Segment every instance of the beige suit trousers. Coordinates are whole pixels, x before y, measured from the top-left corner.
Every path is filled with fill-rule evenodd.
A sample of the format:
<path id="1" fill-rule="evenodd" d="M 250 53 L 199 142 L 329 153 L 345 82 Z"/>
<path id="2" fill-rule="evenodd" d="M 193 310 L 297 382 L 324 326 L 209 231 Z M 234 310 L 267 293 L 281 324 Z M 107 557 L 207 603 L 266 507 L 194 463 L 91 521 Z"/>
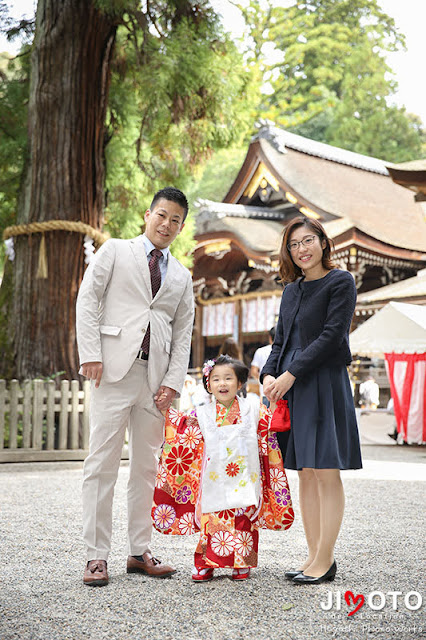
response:
<path id="1" fill-rule="evenodd" d="M 117 478 L 126 428 L 129 433 L 129 453 L 130 465 L 127 489 L 128 523 L 128 543 L 130 555 L 140 555 L 149 549 L 152 531 L 151 510 L 159 453 L 164 437 L 164 418 L 156 407 L 147 380 L 147 361 L 136 360 L 124 378 L 114 383 L 102 382 L 97 390 L 92 382 L 90 417 L 90 433 L 89 454 L 84 463 L 83 482 L 83 536 L 87 551 L 87 560 L 98 559 L 107 560 L 110 551 L 112 527 L 112 509 L 114 489 Z"/>

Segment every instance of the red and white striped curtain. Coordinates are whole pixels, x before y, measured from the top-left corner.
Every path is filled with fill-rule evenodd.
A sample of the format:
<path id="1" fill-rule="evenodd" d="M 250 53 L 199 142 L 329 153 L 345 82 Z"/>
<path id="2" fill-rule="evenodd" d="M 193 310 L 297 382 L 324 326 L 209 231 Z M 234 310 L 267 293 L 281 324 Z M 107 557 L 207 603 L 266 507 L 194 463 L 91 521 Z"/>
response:
<path id="1" fill-rule="evenodd" d="M 242 329 L 243 333 L 262 332 L 269 331 L 275 324 L 279 311 L 281 300 L 281 296 L 273 296 L 269 297 L 261 297 L 242 301 Z"/>
<path id="2" fill-rule="evenodd" d="M 203 307 L 203 336 L 207 336 L 232 335 L 234 326 L 235 303 L 231 302 L 229 303 L 221 303 L 209 305 Z"/>
<path id="3" fill-rule="evenodd" d="M 420 354 L 399 354 L 392 353 L 384 355 L 391 389 L 391 393 L 394 403 L 394 409 L 397 425 L 397 429 L 404 441 L 410 444 L 426 444 L 426 353 Z"/>
<path id="4" fill-rule="evenodd" d="M 260 297 L 242 301 L 242 333 L 267 332 L 275 325 L 280 308 L 281 296 L 273 296 L 269 297 Z M 236 306 L 234 302 L 224 302 L 203 306 L 203 336 L 212 336 L 231 335 L 234 333 Z"/>

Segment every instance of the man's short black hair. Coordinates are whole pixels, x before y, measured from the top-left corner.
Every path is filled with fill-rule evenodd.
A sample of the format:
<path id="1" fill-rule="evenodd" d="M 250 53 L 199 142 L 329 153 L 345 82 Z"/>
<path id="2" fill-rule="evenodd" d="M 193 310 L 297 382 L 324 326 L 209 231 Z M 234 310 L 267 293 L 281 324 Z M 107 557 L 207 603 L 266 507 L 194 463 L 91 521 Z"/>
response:
<path id="1" fill-rule="evenodd" d="M 154 196 L 150 206 L 151 211 L 157 202 L 157 201 L 163 198 L 170 201 L 174 202 L 181 206 L 184 211 L 184 215 L 183 222 L 186 219 L 188 211 L 188 202 L 186 197 L 184 193 L 178 189 L 173 187 L 165 187 L 157 192 Z"/>
<path id="2" fill-rule="evenodd" d="M 276 328 L 274 325 L 269 331 L 269 335 L 271 338 L 273 342 L 275 338 Z"/>

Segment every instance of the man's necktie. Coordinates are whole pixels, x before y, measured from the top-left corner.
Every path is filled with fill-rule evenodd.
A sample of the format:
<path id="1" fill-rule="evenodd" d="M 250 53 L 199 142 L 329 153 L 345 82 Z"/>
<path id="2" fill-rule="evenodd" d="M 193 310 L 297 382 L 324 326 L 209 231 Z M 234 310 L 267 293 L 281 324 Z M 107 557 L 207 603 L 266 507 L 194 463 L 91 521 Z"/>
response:
<path id="1" fill-rule="evenodd" d="M 154 298 L 158 291 L 161 285 L 161 274 L 159 264 L 159 260 L 163 254 L 160 250 L 156 249 L 151 250 L 151 257 L 149 263 L 149 267 L 151 279 L 152 297 Z M 148 325 L 142 344 L 142 350 L 147 354 L 149 353 L 150 335 L 150 325 Z"/>

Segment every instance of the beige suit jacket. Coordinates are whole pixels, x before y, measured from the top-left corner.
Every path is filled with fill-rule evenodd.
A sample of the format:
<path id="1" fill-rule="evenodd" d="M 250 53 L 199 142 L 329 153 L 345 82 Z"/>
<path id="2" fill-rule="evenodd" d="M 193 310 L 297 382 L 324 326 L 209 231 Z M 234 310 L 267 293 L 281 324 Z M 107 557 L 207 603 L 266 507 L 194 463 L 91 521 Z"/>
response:
<path id="1" fill-rule="evenodd" d="M 97 252 L 85 273 L 77 299 L 76 325 L 80 363 L 99 361 L 103 363 L 103 381 L 111 383 L 121 380 L 127 373 L 134 362 L 149 323 L 150 327 L 150 354 L 148 364 L 148 384 L 154 394 L 162 384 L 174 389 L 179 393 L 183 386 L 189 360 L 194 311 L 191 273 L 169 253 L 167 272 L 163 282 L 156 296 L 152 297 L 150 274 L 142 235 L 130 240 L 110 239 Z"/>

